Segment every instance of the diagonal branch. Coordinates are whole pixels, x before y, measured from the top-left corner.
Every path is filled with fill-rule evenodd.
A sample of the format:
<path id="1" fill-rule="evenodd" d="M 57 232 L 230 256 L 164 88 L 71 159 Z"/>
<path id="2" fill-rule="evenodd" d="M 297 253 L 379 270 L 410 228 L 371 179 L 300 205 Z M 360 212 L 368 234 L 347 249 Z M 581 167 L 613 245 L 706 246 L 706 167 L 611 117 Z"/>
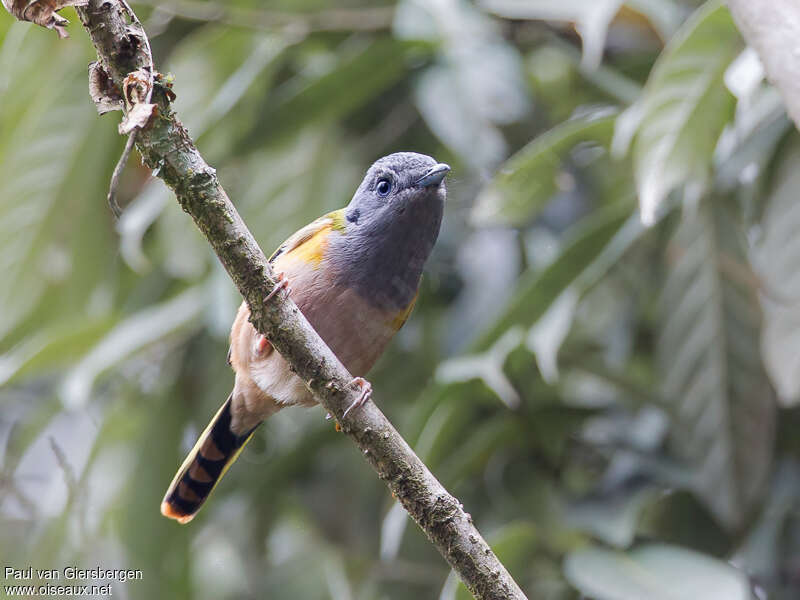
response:
<path id="1" fill-rule="evenodd" d="M 89 0 L 86 6 L 78 8 L 78 13 L 98 53 L 99 64 L 113 87 L 121 89 L 125 78 L 137 71 L 150 72 L 153 82 L 151 103 L 157 104 L 149 123 L 137 132 L 136 145 L 144 161 L 174 192 L 180 204 L 204 234 L 251 309 L 251 321 L 258 331 L 265 334 L 308 386 L 318 401 L 342 424 L 343 430 L 358 446 L 363 455 L 476 598 L 489 600 L 522 600 L 524 594 L 484 540 L 459 502 L 436 479 L 377 407 L 371 402 L 343 419 L 343 412 L 359 395 L 351 376 L 310 325 L 294 303 L 280 294 L 266 302 L 267 293 L 278 283 L 263 253 L 219 183 L 215 170 L 204 161 L 187 132 L 170 107 L 171 92 L 158 74 L 154 73 L 146 35 L 124 0 Z"/>

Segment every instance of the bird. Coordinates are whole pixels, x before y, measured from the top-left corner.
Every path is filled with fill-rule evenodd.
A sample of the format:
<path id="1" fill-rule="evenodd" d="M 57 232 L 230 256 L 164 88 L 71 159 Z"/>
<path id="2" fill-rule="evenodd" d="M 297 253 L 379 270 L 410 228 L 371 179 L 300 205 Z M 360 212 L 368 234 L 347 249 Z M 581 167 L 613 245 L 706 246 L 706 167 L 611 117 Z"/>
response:
<path id="1" fill-rule="evenodd" d="M 282 292 L 288 295 L 354 378 L 352 383 L 361 393 L 345 414 L 363 405 L 371 397 L 372 385 L 364 378 L 395 334 L 404 325 L 416 302 L 423 269 L 438 237 L 443 217 L 446 195 L 445 178 L 451 167 L 424 154 L 398 151 L 373 162 L 347 206 L 324 215 L 295 232 L 268 259 L 278 279 L 265 301 Z M 250 308 L 242 301 L 231 329 L 228 361 L 235 374 L 234 388 L 198 439 L 171 482 L 161 504 L 161 514 L 182 524 L 191 521 L 262 422 L 283 408 L 294 405 L 309 406 L 317 403 L 308 389 L 264 335 L 258 333 L 249 321 Z"/>

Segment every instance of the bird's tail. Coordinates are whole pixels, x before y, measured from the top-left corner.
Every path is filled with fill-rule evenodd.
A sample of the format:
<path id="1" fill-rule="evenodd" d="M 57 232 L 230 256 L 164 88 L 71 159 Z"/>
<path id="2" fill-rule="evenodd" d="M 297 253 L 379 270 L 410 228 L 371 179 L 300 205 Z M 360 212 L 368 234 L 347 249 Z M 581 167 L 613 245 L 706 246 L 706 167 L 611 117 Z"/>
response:
<path id="1" fill-rule="evenodd" d="M 172 480 L 161 504 L 161 513 L 165 516 L 176 520 L 182 524 L 188 523 L 195 515 L 229 467 L 238 457 L 245 445 L 252 437 L 255 427 L 241 436 L 231 431 L 231 394 L 206 428 Z"/>

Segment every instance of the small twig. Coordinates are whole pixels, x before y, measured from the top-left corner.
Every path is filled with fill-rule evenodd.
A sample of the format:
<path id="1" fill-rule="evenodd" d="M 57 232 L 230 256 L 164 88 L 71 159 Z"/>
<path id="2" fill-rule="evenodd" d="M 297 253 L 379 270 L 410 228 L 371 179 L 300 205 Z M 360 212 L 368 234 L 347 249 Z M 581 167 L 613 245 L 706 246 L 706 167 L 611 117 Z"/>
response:
<path id="1" fill-rule="evenodd" d="M 75 498 L 79 492 L 77 479 L 73 470 L 67 459 L 66 455 L 63 450 L 58 444 L 53 436 L 48 436 L 48 441 L 58 464 L 64 475 L 65 484 L 68 489 L 68 494 L 70 498 Z"/>
<path id="2" fill-rule="evenodd" d="M 123 152 L 114 169 L 111 179 L 107 197 L 108 203 L 116 219 L 120 217 L 122 211 L 117 201 L 116 196 L 122 171 L 127 163 L 131 152 L 134 146 L 138 129 L 134 129 L 129 135 Z"/>
<path id="3" fill-rule="evenodd" d="M 65 484 L 68 490 L 67 497 L 67 505 L 71 504 L 78 505 L 77 515 L 80 535 L 85 539 L 87 530 L 86 523 L 85 501 L 86 499 L 85 490 L 68 460 L 65 452 L 57 442 L 54 436 L 50 435 L 48 441 L 57 461 L 59 467 L 63 472 Z"/>
<path id="4" fill-rule="evenodd" d="M 136 24 L 140 28 L 142 35 L 142 40 L 145 45 L 145 50 L 144 55 L 149 62 L 150 84 L 148 92 L 146 97 L 145 102 L 149 103 L 151 101 L 153 86 L 153 77 L 155 70 L 154 61 L 151 48 L 148 37 L 145 33 L 143 25 L 126 0 L 120 0 L 132 22 Z"/>
<path id="5" fill-rule="evenodd" d="M 136 127 L 130 133 L 123 152 L 114 169 L 111 179 L 107 196 L 108 204 L 116 220 L 121 216 L 122 211 L 117 200 L 117 191 L 122 173 L 128 161 L 136 140 L 136 135 L 140 128 Z M 145 55 L 149 61 L 149 69 L 146 69 L 149 78 L 146 95 L 142 102 L 148 104 L 151 102 L 154 83 L 155 68 L 150 45 L 148 37 L 144 33 L 144 27 L 126 0 L 120 0 L 122 5 L 127 12 L 132 22 L 138 26 L 142 32 L 142 38 L 146 48 Z"/>

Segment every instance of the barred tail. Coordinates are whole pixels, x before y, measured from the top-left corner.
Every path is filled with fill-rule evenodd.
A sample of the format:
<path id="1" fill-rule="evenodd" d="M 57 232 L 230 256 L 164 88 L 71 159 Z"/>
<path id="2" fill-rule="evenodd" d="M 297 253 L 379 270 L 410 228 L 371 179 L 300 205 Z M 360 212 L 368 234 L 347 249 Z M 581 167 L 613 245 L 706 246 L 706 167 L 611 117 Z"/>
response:
<path id="1" fill-rule="evenodd" d="M 174 477 L 161 504 L 161 513 L 165 516 L 176 520 L 182 524 L 188 523 L 195 515 L 229 467 L 238 457 L 246 443 L 251 439 L 255 428 L 240 436 L 231 431 L 231 408 L 232 396 L 229 396 L 202 434 Z"/>

